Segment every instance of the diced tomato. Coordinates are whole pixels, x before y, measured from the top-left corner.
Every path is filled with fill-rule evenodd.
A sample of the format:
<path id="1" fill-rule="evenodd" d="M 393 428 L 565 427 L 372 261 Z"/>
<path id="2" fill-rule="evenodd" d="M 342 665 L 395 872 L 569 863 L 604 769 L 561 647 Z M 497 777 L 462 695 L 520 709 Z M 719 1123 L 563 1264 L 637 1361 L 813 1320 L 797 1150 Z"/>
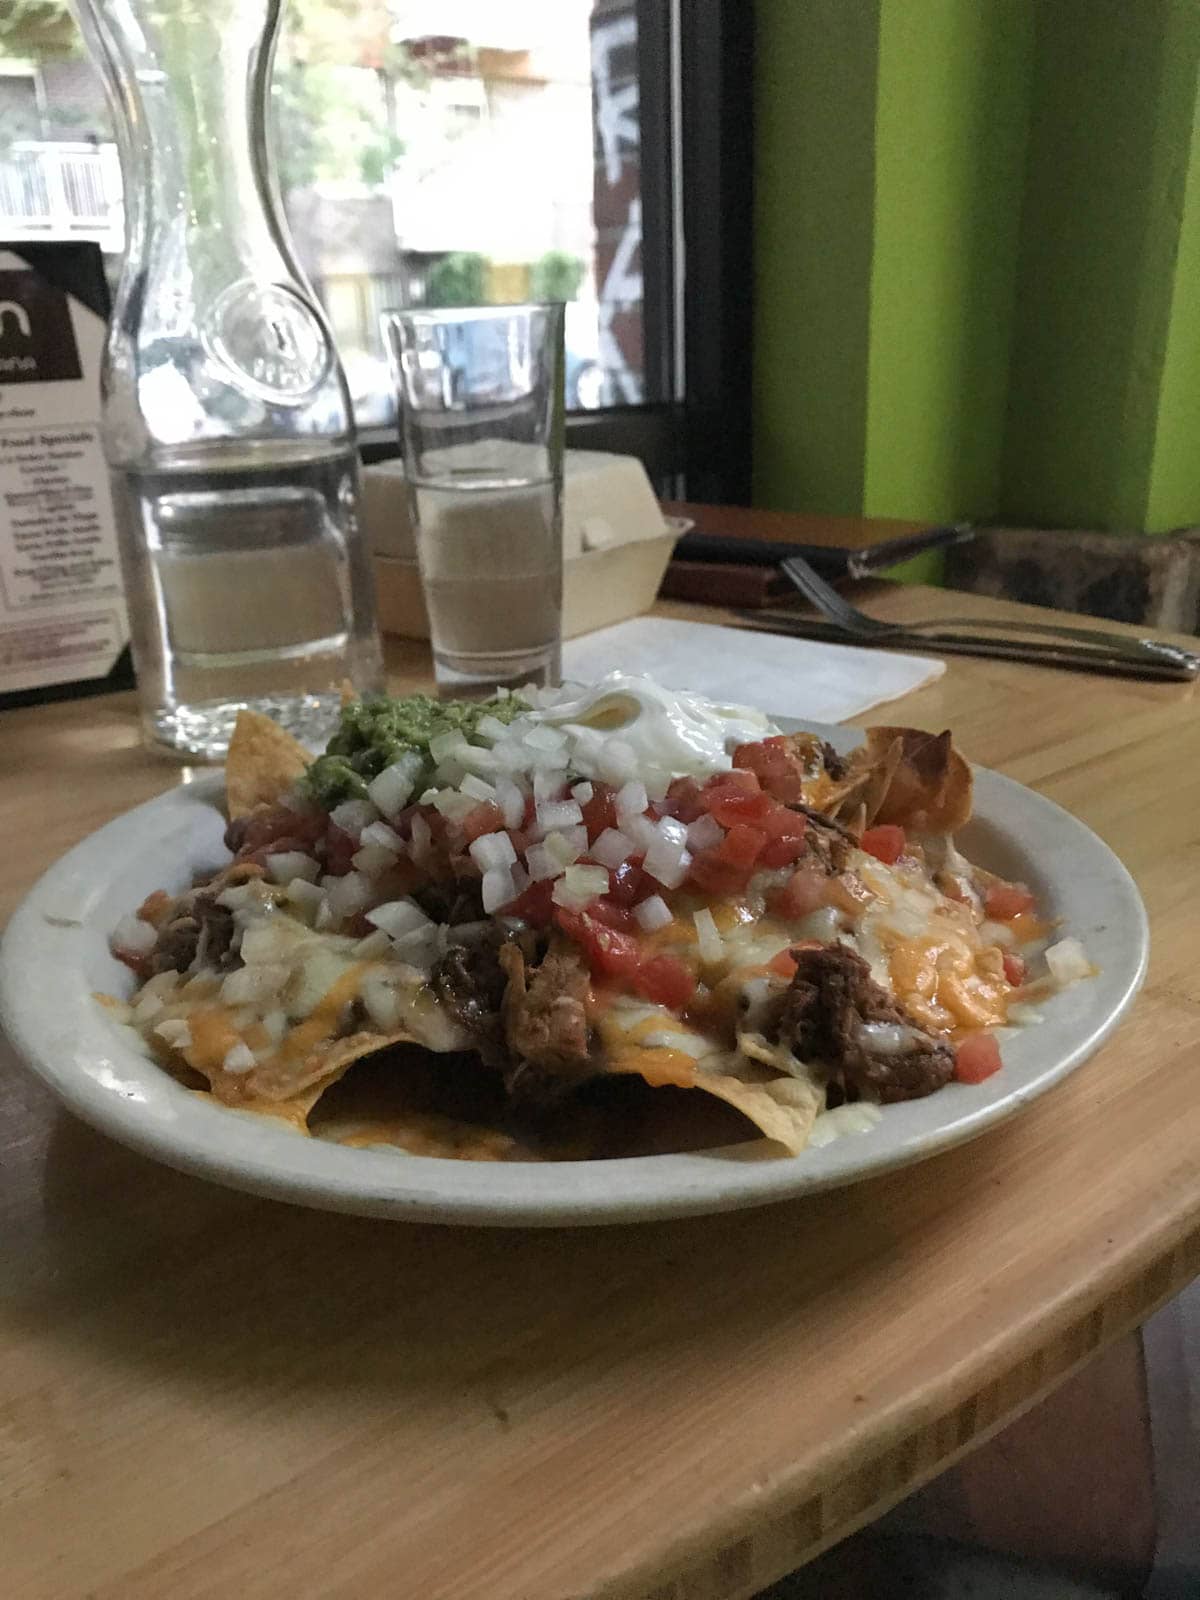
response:
<path id="1" fill-rule="evenodd" d="M 1027 973 L 1027 966 L 1025 961 L 1020 955 L 1006 950 L 1003 954 L 1003 968 L 1005 977 L 1008 983 L 1014 987 L 1018 987 L 1024 983 Z"/>
<path id="2" fill-rule="evenodd" d="M 1027 887 L 1021 884 L 995 883 L 988 887 L 985 898 L 985 913 L 990 919 L 1008 921 L 1023 913 L 1035 909 L 1035 898 Z"/>
<path id="3" fill-rule="evenodd" d="M 998 1071 L 1002 1064 L 999 1046 L 993 1034 L 981 1031 L 967 1035 L 957 1047 L 956 1054 L 955 1074 L 959 1081 L 970 1084 L 980 1083 Z"/>
<path id="4" fill-rule="evenodd" d="M 736 894 L 745 888 L 752 871 L 750 867 L 736 866 L 721 858 L 716 848 L 697 853 L 689 870 L 689 882 L 709 895 L 728 896 Z"/>
<path id="5" fill-rule="evenodd" d="M 692 999 L 697 986 L 697 978 L 682 961 L 671 955 L 657 955 L 643 962 L 633 979 L 633 988 L 651 1003 L 662 1005 L 674 1011 L 682 1011 Z"/>
<path id="6" fill-rule="evenodd" d="M 769 815 L 772 809 L 772 800 L 762 791 L 747 792 L 732 786 L 723 786 L 709 791 L 705 797 L 708 810 L 715 820 L 724 827 L 731 828 L 739 823 L 757 823 Z"/>
<path id="7" fill-rule="evenodd" d="M 756 825 L 770 838 L 803 838 L 807 830 L 809 820 L 803 813 L 793 810 L 787 806 L 776 803 L 766 815 Z"/>
<path id="8" fill-rule="evenodd" d="M 750 867 L 758 858 L 766 842 L 764 834 L 756 828 L 744 823 L 735 823 L 715 850 L 719 858 L 736 867 Z"/>
<path id="9" fill-rule="evenodd" d="M 906 850 L 906 836 L 903 828 L 894 824 L 879 824 L 865 830 L 860 839 L 861 848 L 866 852 L 885 864 L 894 864 Z"/>
<path id="10" fill-rule="evenodd" d="M 532 794 L 525 797 L 524 808 L 521 826 L 523 830 L 527 831 L 533 827 L 536 815 L 536 802 Z"/>
<path id="11" fill-rule="evenodd" d="M 638 970 L 641 958 L 637 941 L 633 936 L 606 926 L 587 914 L 555 906 L 554 917 L 562 931 L 581 947 L 592 971 L 600 975 L 632 979 Z"/>
<path id="12" fill-rule="evenodd" d="M 650 886 L 643 871 L 630 860 L 611 870 L 609 875 L 610 881 L 609 898 L 619 906 L 632 906 L 650 891 Z"/>
<path id="13" fill-rule="evenodd" d="M 803 799 L 803 768 L 786 735 L 777 735 L 757 743 L 738 746 L 734 753 L 733 760 L 736 769 L 747 769 L 755 773 L 763 789 L 774 798 L 785 803 L 796 803 Z"/>
<path id="14" fill-rule="evenodd" d="M 627 906 L 616 902 L 609 897 L 600 897 L 590 902 L 587 909 L 587 914 L 609 927 L 622 932 L 634 932 L 637 927 L 632 910 Z"/>
<path id="15" fill-rule="evenodd" d="M 485 801 L 466 815 L 461 824 L 461 829 L 468 843 L 481 836 L 503 830 L 504 826 L 504 817 L 499 807 L 492 802 Z"/>
<path id="16" fill-rule="evenodd" d="M 343 876 L 351 871 L 353 854 L 357 853 L 359 846 L 353 838 L 334 823 L 330 822 L 326 831 L 324 846 L 324 864 L 326 873 L 333 876 Z"/>
<path id="17" fill-rule="evenodd" d="M 798 869 L 784 886 L 773 891 L 767 897 L 768 908 L 776 915 L 787 920 L 801 920 L 826 903 L 828 881 L 818 868 L 809 866 Z"/>
<path id="18" fill-rule="evenodd" d="M 790 980 L 794 975 L 797 963 L 790 949 L 783 949 L 767 963 L 768 970 L 777 975 Z"/>
<path id="19" fill-rule="evenodd" d="M 750 793 L 758 792 L 761 787 L 757 775 L 751 771 L 735 765 L 731 770 L 714 774 L 705 782 L 704 789 L 707 794 L 720 789 L 734 789 Z"/>
<path id="20" fill-rule="evenodd" d="M 542 929 L 549 925 L 556 909 L 552 903 L 553 879 L 544 879 L 532 882 L 516 899 L 502 908 L 502 914 L 521 918 L 535 928 Z"/>
<path id="21" fill-rule="evenodd" d="M 616 792 L 611 785 L 596 779 L 593 783 L 593 794 L 591 799 L 582 806 L 583 820 L 588 832 L 589 842 L 593 842 L 606 829 L 615 828 L 617 823 L 614 799 Z"/>
<path id="22" fill-rule="evenodd" d="M 518 857 L 523 857 L 530 844 L 529 836 L 521 829 L 506 829 L 507 835 Z"/>
<path id="23" fill-rule="evenodd" d="M 805 853 L 806 845 L 803 837 L 785 837 L 767 840 L 757 863 L 763 867 L 779 867 L 791 864 L 797 860 Z"/>
<path id="24" fill-rule="evenodd" d="M 661 809 L 684 823 L 689 823 L 698 819 L 704 810 L 699 784 L 693 778 L 681 777 L 672 781 Z"/>

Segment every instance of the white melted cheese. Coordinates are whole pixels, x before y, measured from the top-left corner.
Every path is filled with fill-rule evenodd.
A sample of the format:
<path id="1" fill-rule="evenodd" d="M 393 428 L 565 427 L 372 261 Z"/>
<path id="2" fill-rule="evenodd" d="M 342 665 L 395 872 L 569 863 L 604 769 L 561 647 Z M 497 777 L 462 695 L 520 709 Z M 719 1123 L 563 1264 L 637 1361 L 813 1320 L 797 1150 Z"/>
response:
<path id="1" fill-rule="evenodd" d="M 738 744 L 758 741 L 777 731 L 763 713 L 741 705 L 716 703 L 698 695 L 667 689 L 647 677 L 612 672 L 593 687 L 538 711 L 534 716 L 570 735 L 573 747 L 571 768 L 587 778 L 600 777 L 604 741 L 619 740 L 631 750 L 639 770 L 700 777 L 731 768 L 731 752 Z"/>

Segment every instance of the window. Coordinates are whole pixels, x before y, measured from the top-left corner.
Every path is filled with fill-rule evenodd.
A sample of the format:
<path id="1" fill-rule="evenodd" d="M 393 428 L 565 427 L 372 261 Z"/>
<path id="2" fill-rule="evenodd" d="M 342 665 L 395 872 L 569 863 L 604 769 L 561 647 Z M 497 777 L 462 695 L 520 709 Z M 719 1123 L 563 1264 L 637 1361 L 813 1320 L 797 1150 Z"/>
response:
<path id="1" fill-rule="evenodd" d="M 712 123 L 721 121 L 721 95 L 734 57 L 721 20 L 751 9 L 737 0 L 418 0 L 289 0 L 277 55 L 271 100 L 280 185 L 296 247 L 333 324 L 365 440 L 381 451 L 394 439 L 394 403 L 378 323 L 385 306 L 565 299 L 567 400 L 578 440 L 601 447 L 639 450 L 662 478 L 677 471 L 691 450 L 720 451 L 728 435 L 729 371 L 713 353 L 724 346 L 722 276 L 705 270 L 702 257 L 719 258 L 722 148 L 713 153 Z M 120 173 L 102 92 L 63 0 L 36 0 L 0 23 L 0 237 L 96 237 L 115 268 L 122 241 Z M 714 438 L 687 426 L 679 406 L 695 342 L 697 370 L 726 412 Z M 694 129 L 708 154 L 704 167 L 679 159 L 680 85 L 695 86 Z M 691 330 L 680 314 L 684 239 L 688 246 L 688 280 L 717 295 Z M 703 227 L 680 227 L 680 205 L 693 178 L 704 214 Z"/>

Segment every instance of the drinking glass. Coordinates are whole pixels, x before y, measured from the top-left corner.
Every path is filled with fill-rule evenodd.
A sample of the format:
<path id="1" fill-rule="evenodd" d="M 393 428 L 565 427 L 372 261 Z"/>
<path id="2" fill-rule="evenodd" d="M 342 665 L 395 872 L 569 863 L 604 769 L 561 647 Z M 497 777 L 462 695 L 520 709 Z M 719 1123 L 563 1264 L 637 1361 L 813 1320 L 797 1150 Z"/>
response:
<path id="1" fill-rule="evenodd" d="M 561 671 L 563 411 L 563 308 L 562 304 L 386 312 L 383 321 L 399 391 L 408 493 L 431 635 L 436 681 L 445 696 L 487 695 L 497 687 L 557 684 Z"/>

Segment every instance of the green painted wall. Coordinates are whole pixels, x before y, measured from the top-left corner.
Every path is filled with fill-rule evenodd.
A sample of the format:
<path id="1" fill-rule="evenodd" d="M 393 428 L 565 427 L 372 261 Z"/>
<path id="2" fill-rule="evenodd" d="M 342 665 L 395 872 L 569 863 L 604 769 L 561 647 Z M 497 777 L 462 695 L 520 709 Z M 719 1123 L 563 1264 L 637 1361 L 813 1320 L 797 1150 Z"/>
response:
<path id="1" fill-rule="evenodd" d="M 1136 528 L 1145 524 L 1194 107 L 1200 28 L 1189 39 L 1177 25 L 1182 7 L 1172 0 L 1054 0 L 1039 9 L 1033 111 L 1023 220 L 1017 320 L 1000 511 L 1005 519 L 1035 525 Z"/>
<path id="2" fill-rule="evenodd" d="M 761 0 L 757 16 L 756 155 L 755 490 L 757 504 L 836 513 L 860 502 L 865 462 L 870 280 L 872 242 L 877 0 Z"/>
<path id="3" fill-rule="evenodd" d="M 997 504 L 1001 463 L 999 444 L 1006 404 L 1021 191 L 1023 187 L 1033 35 L 1031 3 L 1014 0 L 881 0 L 876 112 L 875 218 L 871 289 L 866 475 L 861 508 L 870 515 L 939 519 L 989 515 Z"/>
<path id="4" fill-rule="evenodd" d="M 960 515 L 1025 524 L 1159 530 L 1200 520 L 1200 0 L 758 0 L 756 315 L 756 503 L 770 506 L 937 519 Z"/>

